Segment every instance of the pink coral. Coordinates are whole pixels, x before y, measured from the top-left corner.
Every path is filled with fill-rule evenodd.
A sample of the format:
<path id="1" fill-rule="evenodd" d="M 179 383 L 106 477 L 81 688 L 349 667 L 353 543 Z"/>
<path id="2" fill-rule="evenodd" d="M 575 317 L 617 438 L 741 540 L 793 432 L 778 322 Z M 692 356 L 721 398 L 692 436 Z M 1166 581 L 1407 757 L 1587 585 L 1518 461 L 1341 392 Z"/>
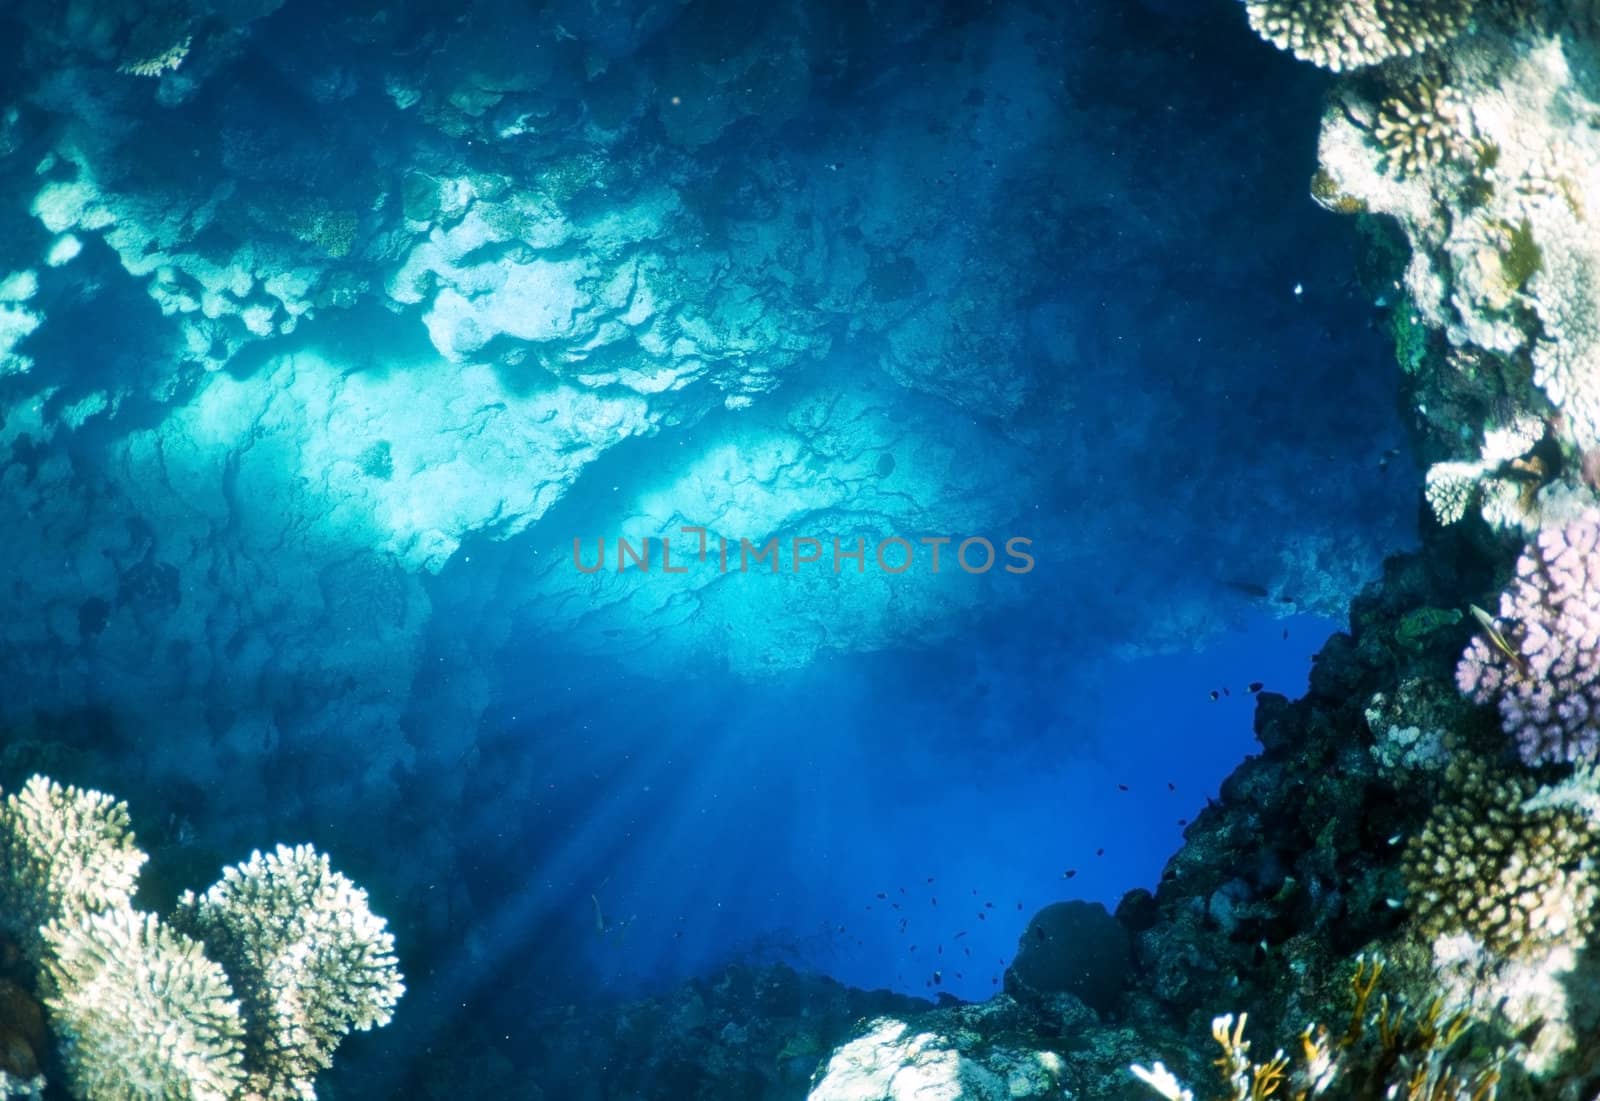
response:
<path id="1" fill-rule="evenodd" d="M 1563 527 L 1544 531 L 1519 557 L 1516 580 L 1500 598 L 1498 629 L 1520 660 L 1515 662 L 1484 636 L 1476 637 L 1461 658 L 1456 674 L 1458 687 L 1479 704 L 1498 703 L 1504 731 L 1513 739 L 1525 763 L 1600 762 L 1600 511 L 1590 510 Z"/>

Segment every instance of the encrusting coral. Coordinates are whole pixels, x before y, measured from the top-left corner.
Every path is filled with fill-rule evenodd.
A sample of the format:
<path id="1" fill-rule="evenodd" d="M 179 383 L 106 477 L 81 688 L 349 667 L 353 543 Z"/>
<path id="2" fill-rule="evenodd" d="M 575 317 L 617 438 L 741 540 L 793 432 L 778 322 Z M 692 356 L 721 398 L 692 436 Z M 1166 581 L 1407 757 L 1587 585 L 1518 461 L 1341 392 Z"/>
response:
<path id="1" fill-rule="evenodd" d="M 35 969 L 69 1089 L 85 1101 L 313 1101 L 313 1075 L 328 1066 L 340 1039 L 351 1030 L 386 1024 L 404 988 L 385 923 L 368 909 L 367 895 L 309 846 L 285 847 L 225 871 L 223 879 L 201 895 L 185 894 L 172 925 L 132 907 L 135 880 L 146 855 L 135 847 L 126 806 L 101 793 L 63 787 L 36 775 L 0 808 L 0 901 Z M 17 1088 L 39 1090 L 43 1083 L 28 1081 Z"/>

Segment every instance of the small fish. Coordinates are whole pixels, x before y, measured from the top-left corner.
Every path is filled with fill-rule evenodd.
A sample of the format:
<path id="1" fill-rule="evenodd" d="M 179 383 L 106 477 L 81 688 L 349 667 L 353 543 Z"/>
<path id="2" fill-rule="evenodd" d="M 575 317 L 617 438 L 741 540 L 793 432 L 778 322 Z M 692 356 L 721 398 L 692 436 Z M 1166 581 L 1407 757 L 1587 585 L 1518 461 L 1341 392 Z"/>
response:
<path id="1" fill-rule="evenodd" d="M 930 897 L 930 904 L 935 907 L 939 904 L 936 896 L 933 897 Z"/>
<path id="2" fill-rule="evenodd" d="M 1177 791 L 1174 783 L 1168 780 L 1167 785 L 1169 791 L 1173 792 Z"/>
<path id="3" fill-rule="evenodd" d="M 1220 696 L 1219 692 L 1215 690 L 1211 690 L 1209 693 L 1209 698 L 1213 701 L 1219 700 Z"/>
<path id="4" fill-rule="evenodd" d="M 967 931 L 964 930 L 957 933 L 953 939 L 958 939 L 967 935 Z"/>
<path id="5" fill-rule="evenodd" d="M 891 903 L 891 908 L 898 911 L 902 908 L 899 903 Z"/>
<path id="6" fill-rule="evenodd" d="M 971 951 L 970 947 L 964 947 L 964 952 L 966 956 L 971 956 Z"/>
<path id="7" fill-rule="evenodd" d="M 1489 614 L 1475 604 L 1470 604 L 1469 610 L 1482 628 L 1492 644 L 1497 649 L 1515 666 L 1519 674 L 1526 677 L 1530 674 L 1524 659 L 1509 643 L 1495 625 Z"/>
<path id="8" fill-rule="evenodd" d="M 1186 827 L 1189 821 L 1185 818 L 1179 818 L 1176 823 L 1181 827 Z"/>
<path id="9" fill-rule="evenodd" d="M 1117 785 L 1118 791 L 1125 792 L 1129 791 L 1129 787 L 1127 784 L 1119 783 Z"/>
<path id="10" fill-rule="evenodd" d="M 1022 911 L 1024 907 L 1022 902 L 1018 901 L 1016 904 L 1016 908 L 1018 911 Z"/>
<path id="11" fill-rule="evenodd" d="M 596 931 L 603 936 L 606 932 L 606 928 L 600 903 L 596 895 L 591 893 Z"/>
<path id="12" fill-rule="evenodd" d="M 998 978 L 995 976 L 991 976 L 991 985 L 998 985 Z"/>
<path id="13" fill-rule="evenodd" d="M 1077 873 L 1077 869 L 1069 869 L 1063 872 L 1063 878 L 1071 880 Z"/>
<path id="14" fill-rule="evenodd" d="M 1105 848 L 1099 848 L 1096 852 L 1096 857 L 1102 857 L 1105 852 Z"/>
<path id="15" fill-rule="evenodd" d="M 936 969 L 933 973 L 932 980 L 935 985 L 942 985 L 942 972 Z"/>
<path id="16" fill-rule="evenodd" d="M 1255 682 L 1251 682 L 1248 686 L 1248 691 L 1253 694 L 1261 691 L 1264 686 L 1262 682 L 1257 681 Z"/>
<path id="17" fill-rule="evenodd" d="M 980 911 L 977 915 L 979 920 L 986 920 L 986 914 Z"/>
<path id="18" fill-rule="evenodd" d="M 931 885 L 935 882 L 935 878 L 931 876 L 926 879 L 927 884 Z"/>
<path id="19" fill-rule="evenodd" d="M 912 944 L 909 948 L 909 952 L 915 952 L 918 946 L 916 944 Z"/>
<path id="20" fill-rule="evenodd" d="M 1287 628 L 1284 628 L 1282 632 L 1282 639 L 1286 641 L 1289 637 L 1289 633 Z"/>
<path id="21" fill-rule="evenodd" d="M 1033 931 L 1036 939 L 1042 942 L 1046 939 L 1046 935 L 1042 927 L 1038 926 L 1035 926 Z"/>
<path id="22" fill-rule="evenodd" d="M 993 909 L 993 905 L 992 901 L 986 901 L 984 905 L 986 909 Z"/>
<path id="23" fill-rule="evenodd" d="M 1231 693 L 1228 687 L 1224 686 L 1222 690 L 1224 696 L 1231 697 Z"/>
<path id="24" fill-rule="evenodd" d="M 936 954 L 942 955 L 942 943 L 936 947 Z"/>
<path id="25" fill-rule="evenodd" d="M 881 900 L 888 898 L 886 892 L 878 892 L 875 897 Z"/>

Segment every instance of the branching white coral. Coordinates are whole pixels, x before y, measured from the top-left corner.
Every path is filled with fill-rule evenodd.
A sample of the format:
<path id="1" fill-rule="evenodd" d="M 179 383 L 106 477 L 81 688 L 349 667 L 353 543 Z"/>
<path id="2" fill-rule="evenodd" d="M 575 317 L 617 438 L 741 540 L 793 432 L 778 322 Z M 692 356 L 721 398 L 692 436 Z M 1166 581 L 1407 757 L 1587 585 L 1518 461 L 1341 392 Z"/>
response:
<path id="1" fill-rule="evenodd" d="M 1567 244 L 1586 240 L 1582 226 L 1566 212 L 1559 212 L 1554 222 L 1566 232 L 1551 235 L 1552 246 L 1539 252 L 1540 269 L 1530 280 L 1531 298 L 1542 328 L 1542 336 L 1533 345 L 1534 381 L 1563 413 L 1570 436 L 1585 449 L 1600 443 L 1600 298 L 1600 279 L 1596 278 L 1595 255 Z"/>
<path id="2" fill-rule="evenodd" d="M 179 920 L 204 942 L 210 954 L 224 965 L 241 994 L 249 1049 L 247 1064 L 249 1090 L 270 1101 L 314 1098 L 311 1079 L 330 1064 L 332 1055 L 345 1033 L 388 1023 L 393 1007 L 404 989 L 385 922 L 369 910 L 366 892 L 330 867 L 328 859 L 308 845 L 292 848 L 280 845 L 272 854 L 254 853 L 247 863 L 226 869 L 223 879 L 199 898 L 188 892 L 181 901 Z"/>
<path id="3" fill-rule="evenodd" d="M 52 993 L 45 1000 L 60 1043 L 61 1058 L 74 1093 L 88 1101 L 232 1101 L 243 1084 L 240 1012 L 223 970 L 204 955 L 199 944 L 162 926 L 154 915 L 117 908 L 49 926 L 45 933 L 50 952 L 46 975 Z"/>
<path id="4" fill-rule="evenodd" d="M 37 775 L 29 779 L 21 792 L 8 796 L 0 808 L 0 919 L 35 959 L 40 949 L 39 927 L 56 920 L 72 921 L 84 914 L 129 906 L 139 870 L 147 858 L 135 845 L 126 805 L 103 793 L 62 786 Z"/>
<path id="5" fill-rule="evenodd" d="M 1466 26 L 1474 6 L 1473 0 L 1247 0 L 1246 7 L 1250 24 L 1264 39 L 1302 59 L 1334 71 L 1357 68 L 1424 52 L 1453 37 Z"/>

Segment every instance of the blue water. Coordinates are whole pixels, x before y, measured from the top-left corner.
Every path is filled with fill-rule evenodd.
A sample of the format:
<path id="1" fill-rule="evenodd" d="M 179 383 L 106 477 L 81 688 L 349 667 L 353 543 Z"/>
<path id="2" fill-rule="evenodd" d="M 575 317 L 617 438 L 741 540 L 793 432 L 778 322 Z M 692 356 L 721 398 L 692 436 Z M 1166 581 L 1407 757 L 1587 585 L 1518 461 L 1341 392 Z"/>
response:
<path id="1" fill-rule="evenodd" d="M 928 655 L 913 672 L 902 657 L 830 662 L 777 686 L 751 689 L 704 681 L 635 704 L 617 719 L 597 705 L 591 723 L 538 754 L 550 781 L 527 808 L 532 831 L 506 830 L 502 843 L 541 850 L 538 876 L 513 888 L 507 902 L 519 926 L 538 928 L 559 939 L 585 923 L 593 891 L 614 928 L 599 938 L 584 926 L 577 948 L 607 988 L 624 990 L 704 972 L 730 958 L 774 958 L 825 971 L 855 985 L 924 994 L 933 969 L 943 969 L 942 991 L 972 999 L 988 997 L 1032 912 L 1057 898 L 1087 898 L 1114 907 L 1126 890 L 1154 887 L 1183 830 L 1234 763 L 1252 749 L 1250 682 L 1293 695 L 1304 689 L 1310 651 L 1328 629 L 1323 620 L 1260 619 L 1214 640 L 1206 651 L 1060 669 L 1044 693 L 1031 692 L 1023 647 Z"/>
<path id="2" fill-rule="evenodd" d="M 1313 655 L 1386 555 L 1414 543 L 1417 498 L 1391 349 L 1356 278 L 1359 237 L 1307 198 L 1323 79 L 1253 39 L 1235 2 L 663 5 L 470 4 L 459 17 L 406 3 L 318 6 L 291 0 L 227 31 L 199 31 L 180 67 L 155 80 L 118 74 L 115 44 L 69 35 L 44 7 L 1 18 L 16 64 L 0 68 L 20 112 L 0 137 L 0 273 L 34 272 L 36 325 L 10 348 L 31 362 L 0 376 L 0 503 L 16 550 L 0 568 L 0 781 L 10 790 L 33 769 L 126 798 L 152 860 L 152 906 L 275 841 L 313 841 L 361 885 L 393 929 L 410 988 L 392 1028 L 354 1038 L 326 1078 L 341 1097 L 385 1096 L 465 1014 L 515 1063 L 528 1008 L 625 1001 L 741 961 L 782 961 L 862 987 L 981 1000 L 996 992 L 1021 930 L 1042 905 L 1153 888 L 1191 821 L 1253 742 L 1254 690 L 1300 695 Z M 737 540 L 937 538 L 1029 539 L 1030 573 L 878 568 L 743 573 L 575 569 L 572 548 L 671 538 L 677 563 L 686 524 Z M 443 246 L 469 184 L 494 219 L 470 247 Z M 89 180 L 117 220 L 73 219 L 61 188 Z M 418 174 L 456 182 L 417 200 Z M 616 293 L 615 309 L 585 330 L 594 302 Z M 82 253 L 46 263 L 67 232 Z"/>

